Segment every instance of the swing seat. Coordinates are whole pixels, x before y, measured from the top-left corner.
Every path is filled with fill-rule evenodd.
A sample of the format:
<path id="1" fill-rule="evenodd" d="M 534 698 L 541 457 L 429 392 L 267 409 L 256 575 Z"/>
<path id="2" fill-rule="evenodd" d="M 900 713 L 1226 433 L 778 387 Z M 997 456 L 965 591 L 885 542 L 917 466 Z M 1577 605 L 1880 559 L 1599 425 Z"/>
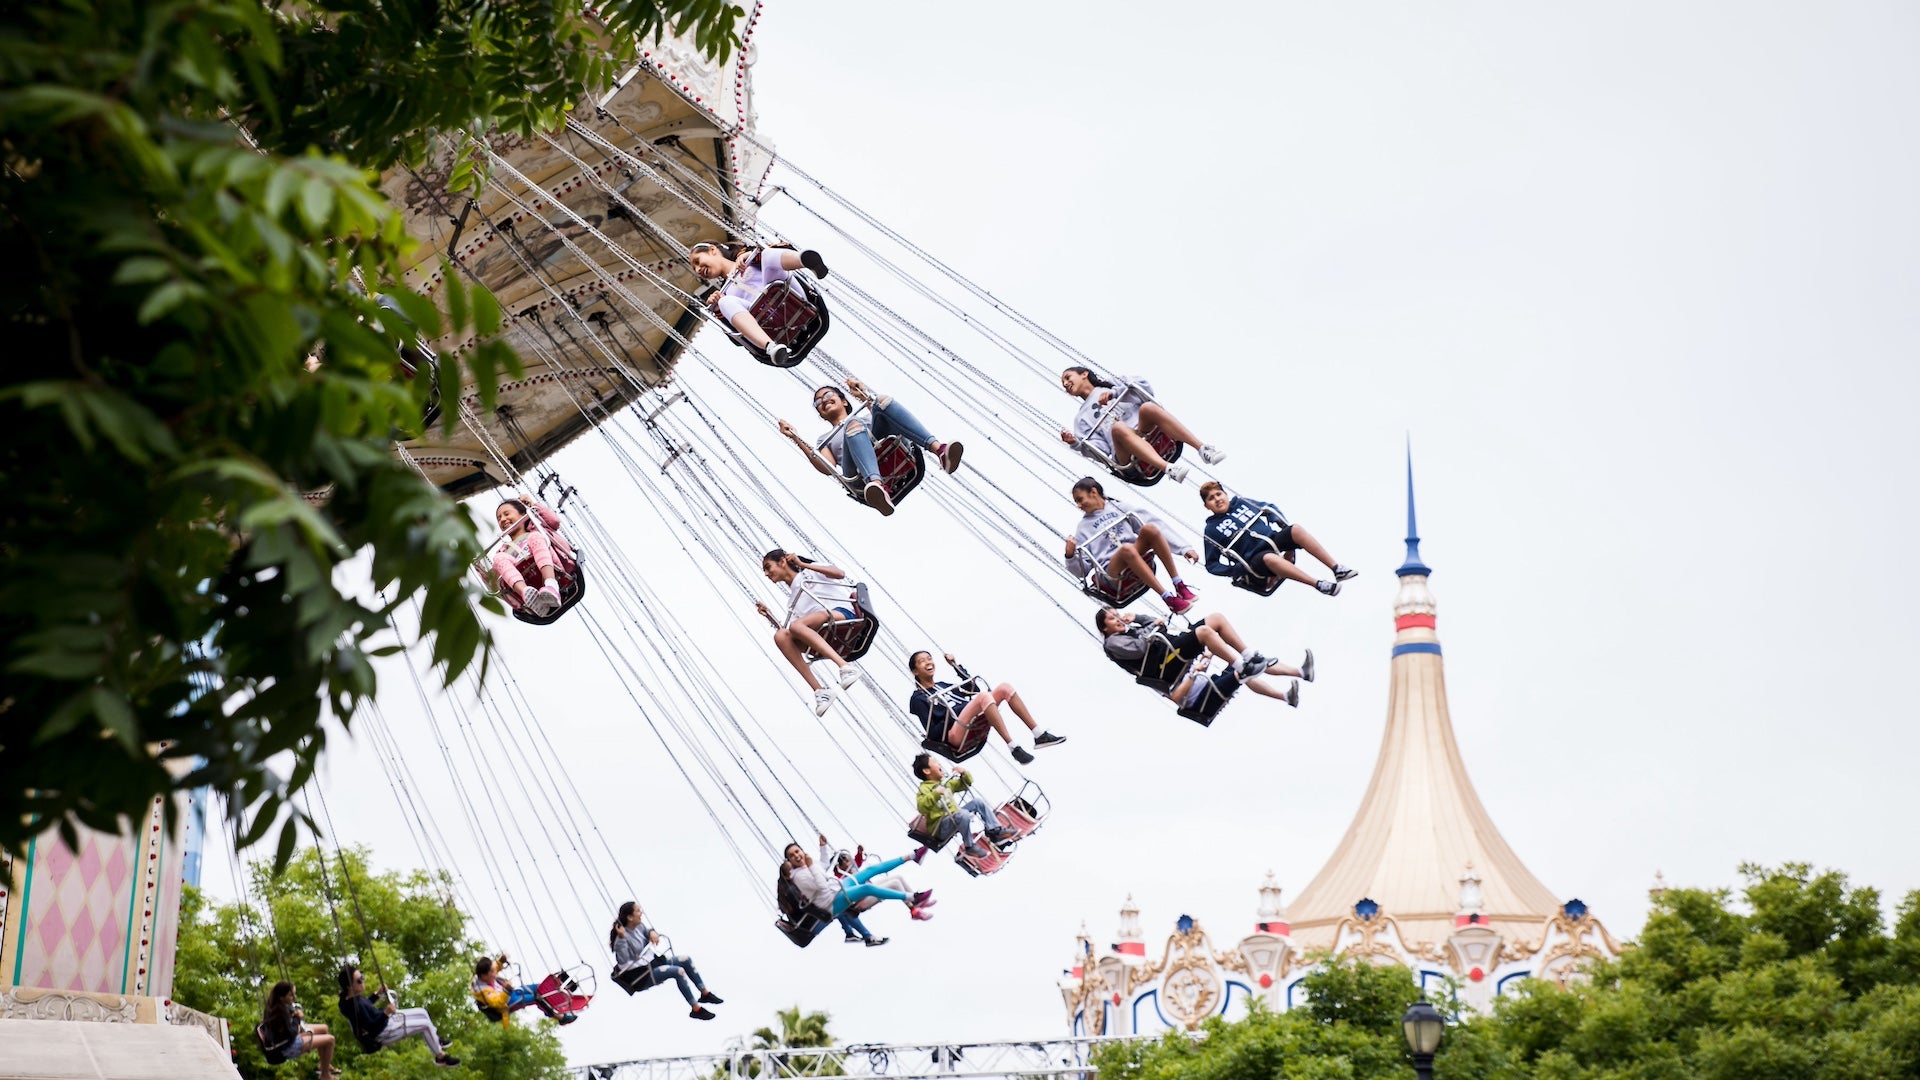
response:
<path id="1" fill-rule="evenodd" d="M 1265 573 L 1263 553 L 1259 567 L 1251 563 L 1228 545 L 1224 553 L 1241 567 L 1230 576 L 1230 583 L 1234 586 L 1264 596 L 1271 596 L 1286 579 Z M 1268 550 L 1281 555 L 1288 563 L 1297 563 L 1297 548 L 1281 553 L 1269 538 L 1264 540 Z M 1232 538 L 1235 544 L 1252 524 L 1251 522 Z M 1260 517 L 1271 518 L 1271 514 L 1263 511 Z M 1281 518 L 1279 524 L 1287 524 Z"/>
<path id="2" fill-rule="evenodd" d="M 1147 487 L 1157 484 L 1164 477 L 1164 472 L 1150 467 L 1136 460 L 1124 466 L 1109 465 L 1109 471 L 1117 478 L 1134 486 Z M 1180 443 L 1163 433 L 1157 425 L 1149 425 L 1138 430 L 1141 437 L 1168 463 L 1177 462 L 1185 448 L 1184 444 Z"/>
<path id="3" fill-rule="evenodd" d="M 637 964 L 632 967 L 614 973 L 611 977 L 613 983 L 631 996 L 656 985 L 655 971 L 650 964 Z"/>
<path id="4" fill-rule="evenodd" d="M 591 968 L 583 964 L 546 975 L 535 988 L 536 997 L 557 1013 L 578 1013 L 588 1006 L 597 988 L 595 977 Z"/>
<path id="5" fill-rule="evenodd" d="M 945 730 L 937 731 L 929 726 L 921 745 L 924 750 L 956 763 L 964 762 L 981 753 L 990 738 L 991 728 L 983 712 L 971 721 L 966 730 L 961 744 L 957 747 L 948 742 Z M 970 700 L 973 696 L 988 691 L 984 680 L 976 676 L 956 685 L 957 696 Z"/>
<path id="6" fill-rule="evenodd" d="M 1182 704 L 1176 711 L 1178 716 L 1194 721 L 1204 727 L 1209 727 L 1225 706 L 1239 690 L 1241 684 L 1236 679 L 1228 691 L 1222 693 L 1210 677 L 1207 686 L 1191 704 Z"/>
<path id="7" fill-rule="evenodd" d="M 945 839 L 939 839 L 928 825 L 923 815 L 916 814 L 907 824 L 907 837 L 916 844 L 926 847 L 931 851 L 940 851 L 958 835 L 957 831 L 948 834 Z"/>
<path id="8" fill-rule="evenodd" d="M 551 625 L 562 617 L 583 599 L 587 588 L 583 554 L 576 549 L 574 558 L 570 564 L 563 560 L 556 560 L 556 582 L 561 598 L 561 605 L 548 615 L 536 615 L 526 610 L 524 606 L 512 609 L 514 618 L 522 622 L 539 626 Z M 522 574 L 529 581 L 539 580 L 539 572 L 530 558 L 518 566 Z"/>
<path id="9" fill-rule="evenodd" d="M 1125 607 L 1146 594 L 1148 587 L 1132 570 L 1124 570 L 1117 579 L 1096 566 L 1087 576 L 1082 585 L 1082 592 L 1091 598 L 1117 609 Z M 1155 564 L 1154 558 L 1148 554 L 1147 561 L 1150 566 Z"/>
<path id="10" fill-rule="evenodd" d="M 895 434 L 875 442 L 875 453 L 880 472 L 880 480 L 896 507 L 903 498 L 918 486 L 925 476 L 925 464 L 922 449 Z M 849 498 L 865 505 L 865 481 L 848 478 L 843 472 L 838 474 Z"/>
<path id="11" fill-rule="evenodd" d="M 830 913 L 814 907 L 808 907 L 792 920 L 783 918 L 775 921 L 776 929 L 797 946 L 803 948 L 809 945 L 829 923 L 833 922 L 833 917 Z"/>
<path id="12" fill-rule="evenodd" d="M 276 1065 L 291 1060 L 287 1055 L 293 1044 L 294 1039 L 271 1040 L 263 1023 L 255 1027 L 254 1036 L 260 1047 L 267 1065 Z"/>
<path id="13" fill-rule="evenodd" d="M 832 622 L 821 628 L 819 632 L 828 645 L 844 660 L 850 663 L 858 661 L 871 649 L 880 626 L 871 608 L 867 586 L 863 583 L 855 583 L 853 604 L 856 614 L 854 618 Z M 805 658 L 810 662 L 820 660 L 820 656 L 809 651 Z"/>
<path id="14" fill-rule="evenodd" d="M 1123 662 L 1121 666 L 1133 673 L 1135 684 L 1148 687 L 1163 696 L 1169 693 L 1176 685 L 1184 673 L 1183 663 L 1177 659 L 1171 641 L 1165 634 L 1155 633 L 1149 639 L 1147 651 L 1136 670 Z"/>
<path id="15" fill-rule="evenodd" d="M 1018 793 L 996 809 L 995 815 L 1000 826 L 1012 832 L 1014 840 L 1022 840 L 1037 831 L 1050 811 L 1050 803 L 1038 785 L 1029 780 L 1024 783 Z"/>
<path id="16" fill-rule="evenodd" d="M 749 313 L 772 340 L 787 347 L 789 356 L 784 364 L 774 364 L 764 350 L 747 342 L 732 326 L 726 325 L 728 335 L 747 350 L 760 362 L 769 366 L 787 368 L 800 364 L 824 336 L 829 328 L 828 310 L 823 296 L 809 274 L 795 272 L 785 284 L 776 284 L 764 289 L 749 308 Z"/>
<path id="17" fill-rule="evenodd" d="M 1012 849 L 1004 850 L 990 842 L 981 842 L 979 846 L 984 850 L 985 854 L 979 857 L 972 856 L 963 847 L 956 854 L 955 863 L 973 877 L 988 876 L 998 872 L 1010 861 L 1013 853 Z"/>

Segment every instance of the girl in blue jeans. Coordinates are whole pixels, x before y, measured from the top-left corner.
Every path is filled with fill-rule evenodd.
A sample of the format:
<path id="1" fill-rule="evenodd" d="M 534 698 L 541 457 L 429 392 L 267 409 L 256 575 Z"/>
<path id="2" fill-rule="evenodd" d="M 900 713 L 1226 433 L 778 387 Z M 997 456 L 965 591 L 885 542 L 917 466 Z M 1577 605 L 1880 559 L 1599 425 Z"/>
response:
<path id="1" fill-rule="evenodd" d="M 893 501 L 882 481 L 874 442 L 896 435 L 933 453 L 949 475 L 957 470 L 963 450 L 961 443 L 936 440 L 912 414 L 889 395 L 876 395 L 857 378 L 848 377 L 847 389 L 862 405 L 857 411 L 846 393 L 831 384 L 816 389 L 813 400 L 817 415 L 835 426 L 811 447 L 785 419 L 778 422 L 779 431 L 797 444 L 817 471 L 831 476 L 836 469 L 851 482 L 865 481 L 863 495 L 866 502 L 886 516 L 893 512 Z"/>

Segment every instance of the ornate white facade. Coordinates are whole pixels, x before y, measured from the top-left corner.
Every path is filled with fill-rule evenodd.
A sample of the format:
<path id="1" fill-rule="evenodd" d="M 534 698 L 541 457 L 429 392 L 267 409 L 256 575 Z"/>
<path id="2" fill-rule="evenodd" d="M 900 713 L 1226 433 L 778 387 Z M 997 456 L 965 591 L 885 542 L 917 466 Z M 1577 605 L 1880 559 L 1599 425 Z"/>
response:
<path id="1" fill-rule="evenodd" d="M 1261 886 L 1252 931 L 1220 950 L 1196 919 L 1181 914 L 1157 959 L 1150 959 L 1131 897 L 1121 911 L 1118 939 L 1099 951 L 1083 928 L 1060 986 L 1074 1034 L 1144 1034 L 1172 1028 L 1193 1029 L 1209 1015 L 1236 1015 L 1255 996 L 1277 1011 L 1301 1003 L 1304 977 L 1327 958 L 1354 955 L 1407 967 L 1430 996 L 1447 993 L 1450 980 L 1462 1002 L 1481 1009 L 1516 981 L 1533 976 L 1565 982 L 1582 959 L 1617 956 L 1621 947 L 1579 899 L 1562 902 L 1532 874 L 1502 838 L 1473 788 L 1456 742 L 1449 713 L 1429 570 L 1420 560 L 1409 464 L 1407 559 L 1399 571 L 1387 723 L 1372 779 L 1352 823 L 1334 853 L 1289 909 L 1271 871 Z"/>

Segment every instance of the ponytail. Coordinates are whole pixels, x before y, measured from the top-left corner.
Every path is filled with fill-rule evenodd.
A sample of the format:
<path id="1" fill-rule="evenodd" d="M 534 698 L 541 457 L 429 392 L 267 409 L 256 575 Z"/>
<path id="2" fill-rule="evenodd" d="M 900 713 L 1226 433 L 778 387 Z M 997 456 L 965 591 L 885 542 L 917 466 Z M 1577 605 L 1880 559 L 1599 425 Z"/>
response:
<path id="1" fill-rule="evenodd" d="M 609 948 L 612 949 L 625 930 L 627 918 L 634 912 L 638 905 L 633 901 L 626 901 L 620 907 L 610 930 L 609 941 Z"/>
<path id="2" fill-rule="evenodd" d="M 1064 369 L 1065 372 L 1077 373 L 1085 376 L 1092 385 L 1099 388 L 1110 389 L 1117 388 L 1115 383 L 1098 374 L 1088 367 L 1075 365 Z"/>

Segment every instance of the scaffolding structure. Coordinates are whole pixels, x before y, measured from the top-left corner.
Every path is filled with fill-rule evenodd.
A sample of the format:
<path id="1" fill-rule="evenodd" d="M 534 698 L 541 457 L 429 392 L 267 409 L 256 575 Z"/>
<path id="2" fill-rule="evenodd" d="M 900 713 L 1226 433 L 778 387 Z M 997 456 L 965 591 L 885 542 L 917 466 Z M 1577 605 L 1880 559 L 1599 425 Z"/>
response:
<path id="1" fill-rule="evenodd" d="M 1099 1073 L 1089 1062 L 1096 1047 L 1133 1039 L 1112 1037 L 1079 1037 L 1044 1040 L 962 1043 L 859 1044 L 821 1048 L 752 1049 L 742 1045 L 718 1054 L 641 1059 L 573 1067 L 567 1075 L 583 1080 L 763 1080 L 828 1076 L 885 1077 L 898 1080 L 977 1080 L 1055 1077 L 1071 1080 L 1093 1080 Z"/>

